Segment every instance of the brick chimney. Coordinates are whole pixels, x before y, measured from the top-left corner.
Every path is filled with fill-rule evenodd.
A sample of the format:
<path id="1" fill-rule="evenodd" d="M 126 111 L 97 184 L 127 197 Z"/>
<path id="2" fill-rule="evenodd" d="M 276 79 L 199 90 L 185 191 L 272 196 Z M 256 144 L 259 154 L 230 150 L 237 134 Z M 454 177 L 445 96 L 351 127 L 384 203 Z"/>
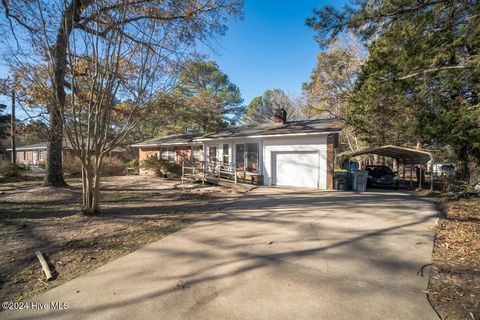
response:
<path id="1" fill-rule="evenodd" d="M 287 121 L 287 113 L 285 109 L 281 108 L 277 109 L 275 109 L 275 113 L 273 119 L 274 122 L 278 124 L 285 124 Z"/>

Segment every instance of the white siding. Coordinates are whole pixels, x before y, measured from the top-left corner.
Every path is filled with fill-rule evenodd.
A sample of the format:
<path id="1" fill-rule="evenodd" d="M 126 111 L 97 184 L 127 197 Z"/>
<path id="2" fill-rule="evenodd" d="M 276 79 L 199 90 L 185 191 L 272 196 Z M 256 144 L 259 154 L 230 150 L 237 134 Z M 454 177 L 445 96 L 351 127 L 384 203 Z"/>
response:
<path id="1" fill-rule="evenodd" d="M 262 170 L 264 177 L 264 185 L 272 185 L 272 153 L 281 152 L 313 152 L 317 154 L 319 168 L 318 173 L 319 189 L 327 189 L 327 167 L 326 160 L 327 156 L 326 139 L 326 135 L 322 135 L 314 138 L 307 137 L 287 138 L 275 138 L 263 139 L 263 163 Z"/>

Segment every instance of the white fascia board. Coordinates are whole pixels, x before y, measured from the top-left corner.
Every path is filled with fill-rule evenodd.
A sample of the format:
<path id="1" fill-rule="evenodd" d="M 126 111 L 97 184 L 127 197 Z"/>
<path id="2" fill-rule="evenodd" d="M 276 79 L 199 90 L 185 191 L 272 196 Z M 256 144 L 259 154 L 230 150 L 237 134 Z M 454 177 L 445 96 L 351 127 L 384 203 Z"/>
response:
<path id="1" fill-rule="evenodd" d="M 15 147 L 16 151 L 20 151 L 35 150 L 43 150 L 41 149 L 45 150 L 48 148 L 46 147 L 33 147 L 29 148 L 21 147 Z M 9 151 L 13 151 L 12 150 L 11 148 L 9 148 L 5 150 Z"/>
<path id="2" fill-rule="evenodd" d="M 341 130 L 337 130 L 333 131 L 316 132 L 310 133 L 302 133 L 280 134 L 261 135 L 241 136 L 232 137 L 218 138 L 204 138 L 196 139 L 196 141 L 211 141 L 216 140 L 220 141 L 225 140 L 237 140 L 246 139 L 267 138 L 274 138 L 279 137 L 277 138 L 288 137 L 292 137 L 311 136 L 322 135 L 339 132 Z"/>
<path id="3" fill-rule="evenodd" d="M 142 147 L 153 147 L 172 146 L 187 146 L 201 144 L 200 142 L 191 142 L 189 143 L 172 143 L 154 144 L 139 144 L 131 145 L 131 147 L 141 148 Z"/>

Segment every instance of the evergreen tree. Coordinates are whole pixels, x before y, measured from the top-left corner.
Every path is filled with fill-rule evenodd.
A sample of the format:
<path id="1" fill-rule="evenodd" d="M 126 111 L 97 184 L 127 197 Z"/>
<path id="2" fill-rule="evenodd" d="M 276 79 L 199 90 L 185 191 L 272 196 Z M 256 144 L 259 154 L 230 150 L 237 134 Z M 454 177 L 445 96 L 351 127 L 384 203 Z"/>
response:
<path id="1" fill-rule="evenodd" d="M 478 21 L 480 6 L 478 1 L 455 1 L 451 0 L 435 1 L 385 0 L 379 2 L 357 1 L 341 10 L 328 7 L 316 11 L 314 16 L 307 20 L 307 24 L 317 31 L 317 38 L 321 46 L 325 46 L 347 30 L 353 32 L 363 40 L 369 51 L 368 58 L 362 70 L 349 106 L 349 122 L 368 133 L 370 138 L 379 143 L 398 141 L 410 144 L 415 140 L 427 146 L 449 146 L 455 151 L 463 176 L 472 184 L 478 183 L 480 168 L 480 110 L 479 105 L 480 83 L 480 25 Z M 377 129 L 388 126 L 388 131 Z"/>
<path id="2" fill-rule="evenodd" d="M 228 125 L 232 119 L 234 120 L 242 114 L 244 109 L 241 104 L 243 101 L 238 87 L 232 83 L 227 75 L 221 71 L 217 64 L 213 61 L 194 61 L 187 64 L 180 73 L 179 82 L 174 91 L 173 95 L 169 99 L 170 103 L 176 107 L 173 113 L 176 119 L 173 119 L 176 125 L 180 124 L 184 127 L 189 126 L 195 130 L 204 132 L 213 131 Z"/>

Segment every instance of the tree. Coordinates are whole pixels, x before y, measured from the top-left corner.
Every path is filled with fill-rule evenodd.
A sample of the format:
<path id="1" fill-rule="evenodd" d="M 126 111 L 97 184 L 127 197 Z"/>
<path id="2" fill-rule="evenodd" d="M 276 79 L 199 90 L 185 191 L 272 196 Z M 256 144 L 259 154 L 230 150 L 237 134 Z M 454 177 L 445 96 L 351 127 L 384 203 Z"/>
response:
<path id="1" fill-rule="evenodd" d="M 381 140 L 389 140 L 391 134 L 411 140 L 415 138 L 421 145 L 442 147 L 448 146 L 455 150 L 462 174 L 472 185 L 478 183 L 480 168 L 480 110 L 479 105 L 480 81 L 480 29 L 478 23 L 480 4 L 476 1 L 396 1 L 387 0 L 379 2 L 358 1 L 342 10 L 327 7 L 316 11 L 315 16 L 306 21 L 317 33 L 317 38 L 323 47 L 346 30 L 354 32 L 363 39 L 369 50 L 368 58 L 356 85 L 350 112 L 352 122 L 365 130 L 373 128 L 374 120 L 378 126 L 390 127 L 389 137 L 375 137 Z"/>
<path id="2" fill-rule="evenodd" d="M 0 139 L 3 139 L 9 136 L 10 122 L 10 115 L 8 114 L 4 114 L 4 113 L 6 110 L 7 106 L 3 104 L 0 104 Z"/>
<path id="3" fill-rule="evenodd" d="M 309 82 L 303 84 L 304 93 L 307 98 L 307 103 L 305 107 L 305 111 L 309 117 L 332 117 L 342 122 L 344 127 L 340 134 L 340 152 L 349 150 L 354 152 L 364 148 L 365 144 L 362 138 L 365 138 L 358 131 L 349 121 L 349 102 L 352 98 L 355 85 L 358 78 L 365 59 L 361 45 L 352 34 L 344 38 L 341 38 L 329 46 L 328 50 L 320 53 L 317 57 L 317 64 L 311 75 Z M 385 127 L 378 127 L 381 129 Z"/>
<path id="4" fill-rule="evenodd" d="M 18 144 L 22 145 L 37 144 L 35 143 L 45 142 L 48 138 L 48 125 L 44 122 L 40 120 L 29 120 L 31 121 L 17 123 L 17 132 L 16 134 L 18 138 Z"/>
<path id="5" fill-rule="evenodd" d="M 2 104 L 0 104 L 0 142 L 4 142 L 1 140 L 4 140 L 9 135 L 10 121 L 10 115 L 4 113 L 7 107 L 6 105 Z M 6 149 L 2 143 L 0 143 L 0 155 L 4 155 L 6 153 Z"/>
<path id="6" fill-rule="evenodd" d="M 304 118 L 303 108 L 304 104 L 301 99 L 289 96 L 281 89 L 272 89 L 264 92 L 262 96 L 258 96 L 252 99 L 245 111 L 242 118 L 242 122 L 249 125 L 272 123 L 276 108 L 277 109 L 285 109 L 287 113 L 287 121 L 300 120 Z"/>
<path id="7" fill-rule="evenodd" d="M 239 88 L 234 84 L 230 80 L 226 74 L 222 72 L 214 61 L 193 61 L 187 63 L 181 71 L 179 77 L 179 81 L 170 100 L 171 103 L 177 107 L 174 113 L 178 121 L 184 126 L 190 126 L 195 130 L 204 132 L 213 131 L 228 125 L 229 119 L 237 117 L 243 112 L 242 100 Z"/>
<path id="8" fill-rule="evenodd" d="M 72 44 L 72 38 L 93 35 L 107 40 L 111 35 L 117 35 L 127 42 L 134 43 L 138 46 L 148 46 L 151 51 L 163 56 L 164 62 L 174 61 L 178 54 L 187 54 L 186 49 L 198 39 L 203 40 L 210 35 L 225 32 L 226 14 L 239 14 L 242 6 L 240 1 L 232 0 L 197 1 L 191 0 L 184 1 L 126 0 L 116 1 L 68 0 L 48 1 L 4 0 L 2 6 L 5 16 L 9 20 L 7 25 L 13 28 L 18 26 L 28 33 L 28 45 L 33 45 L 33 50 L 28 54 L 22 53 L 30 63 L 36 59 L 31 56 L 32 52 L 40 52 L 39 56 L 48 62 L 49 78 L 52 94 L 48 102 L 49 116 L 49 143 L 48 148 L 49 160 L 43 185 L 60 186 L 65 185 L 62 167 L 63 113 L 66 106 L 66 90 L 72 90 L 66 79 L 67 73 L 72 70 L 68 56 L 68 51 Z M 19 37 L 15 36 L 15 40 L 19 45 Z"/>

